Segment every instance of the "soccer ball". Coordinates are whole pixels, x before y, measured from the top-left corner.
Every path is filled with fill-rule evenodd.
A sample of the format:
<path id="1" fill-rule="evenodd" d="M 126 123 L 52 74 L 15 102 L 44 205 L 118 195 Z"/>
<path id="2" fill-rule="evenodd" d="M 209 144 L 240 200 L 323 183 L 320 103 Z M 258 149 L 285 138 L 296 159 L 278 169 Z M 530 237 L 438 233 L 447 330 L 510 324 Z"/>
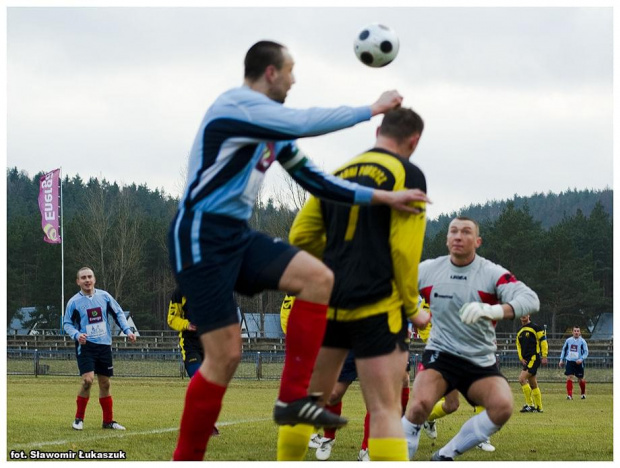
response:
<path id="1" fill-rule="evenodd" d="M 398 54 L 399 46 L 399 40 L 394 30 L 382 24 L 374 23 L 362 29 L 357 36 L 354 42 L 354 51 L 359 60 L 366 65 L 374 68 L 383 67 L 392 62 Z"/>

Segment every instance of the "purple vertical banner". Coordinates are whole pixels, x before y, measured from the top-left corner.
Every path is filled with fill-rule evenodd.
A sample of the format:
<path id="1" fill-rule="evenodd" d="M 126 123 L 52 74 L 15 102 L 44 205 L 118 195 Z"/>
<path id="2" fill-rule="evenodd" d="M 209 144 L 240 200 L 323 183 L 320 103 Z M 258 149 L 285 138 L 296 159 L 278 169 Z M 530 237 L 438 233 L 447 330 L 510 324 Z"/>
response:
<path id="1" fill-rule="evenodd" d="M 44 241 L 53 244 L 58 244 L 62 242 L 60 235 L 60 216 L 59 197 L 60 169 L 56 169 L 40 177 L 40 189 L 38 201 L 42 219 L 42 228 L 45 234 Z"/>

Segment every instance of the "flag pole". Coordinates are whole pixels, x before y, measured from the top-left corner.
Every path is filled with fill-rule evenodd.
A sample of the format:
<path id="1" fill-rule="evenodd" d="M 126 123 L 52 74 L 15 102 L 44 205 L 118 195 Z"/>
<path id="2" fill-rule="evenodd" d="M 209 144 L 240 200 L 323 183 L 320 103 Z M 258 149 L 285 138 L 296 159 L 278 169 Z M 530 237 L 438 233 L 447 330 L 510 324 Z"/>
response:
<path id="1" fill-rule="evenodd" d="M 63 203 L 62 180 L 62 166 L 60 166 L 59 182 L 60 186 L 60 221 L 61 255 L 61 296 L 60 319 L 60 328 L 59 332 L 60 336 L 63 332 L 64 300 L 64 241 L 65 243 L 64 234 L 64 210 Z"/>

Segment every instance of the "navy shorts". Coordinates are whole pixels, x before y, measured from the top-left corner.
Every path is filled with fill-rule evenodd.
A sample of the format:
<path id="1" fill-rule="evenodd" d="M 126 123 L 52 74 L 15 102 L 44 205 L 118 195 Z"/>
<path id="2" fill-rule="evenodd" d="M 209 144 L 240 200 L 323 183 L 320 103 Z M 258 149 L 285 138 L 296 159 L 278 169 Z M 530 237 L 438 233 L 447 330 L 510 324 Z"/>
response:
<path id="1" fill-rule="evenodd" d="M 90 372 L 94 372 L 95 374 L 109 377 L 113 377 L 113 372 L 112 349 L 111 345 L 105 345 L 92 343 L 88 341 L 83 345 L 76 342 L 76 354 L 78 367 L 80 375 L 83 375 Z"/>
<path id="2" fill-rule="evenodd" d="M 578 378 L 582 378 L 584 377 L 585 369 L 582 360 L 582 364 L 578 364 L 574 361 L 568 361 L 566 362 L 565 373 L 563 373 L 567 376 L 573 375 Z"/>
<path id="3" fill-rule="evenodd" d="M 233 296 L 234 291 L 250 296 L 265 290 L 277 290 L 283 272 L 299 250 L 282 241 L 250 229 L 246 222 L 224 216 L 203 214 L 198 229 L 190 222 L 180 222 L 178 236 L 179 244 L 175 244 L 174 229 L 170 230 L 170 255 L 174 272 L 178 263 L 184 267 L 180 272 L 176 272 L 176 278 L 181 290 L 187 299 L 188 319 L 197 326 L 197 333 L 200 334 L 225 327 L 239 322 L 236 303 Z M 175 251 L 175 245 L 180 245 L 179 251 Z M 191 239 L 198 239 L 193 245 Z"/>
<path id="4" fill-rule="evenodd" d="M 338 382 L 346 383 L 350 383 L 357 379 L 358 377 L 355 362 L 355 357 L 353 352 L 349 352 L 346 358 L 339 376 L 338 378 Z"/>
<path id="5" fill-rule="evenodd" d="M 394 333 L 390 329 L 387 312 L 369 316 L 358 320 L 348 321 L 328 320 L 323 342 L 323 346 L 329 347 L 351 349 L 356 358 L 376 357 L 392 353 L 397 347 L 404 351 L 408 350 L 407 335 L 407 321 L 403 310 L 393 312 L 401 315 L 401 328 Z"/>
<path id="6" fill-rule="evenodd" d="M 431 350 L 424 350 L 422 357 L 422 365 L 418 370 L 433 369 L 440 373 L 448 385 L 445 395 L 456 389 L 461 393 L 472 406 L 477 405 L 467 397 L 468 388 L 476 381 L 487 377 L 494 376 L 505 378 L 501 373 L 497 364 L 485 367 L 478 366 L 466 360 L 454 355 L 443 352 Z"/>

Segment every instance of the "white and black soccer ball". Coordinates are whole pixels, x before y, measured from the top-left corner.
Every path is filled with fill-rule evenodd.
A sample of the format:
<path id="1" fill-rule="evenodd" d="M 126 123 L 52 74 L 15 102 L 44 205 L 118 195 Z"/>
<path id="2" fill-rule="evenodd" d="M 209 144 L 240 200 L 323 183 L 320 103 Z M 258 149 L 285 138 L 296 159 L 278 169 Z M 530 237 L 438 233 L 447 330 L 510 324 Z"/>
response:
<path id="1" fill-rule="evenodd" d="M 387 26 L 378 23 L 374 23 L 362 29 L 357 36 L 354 42 L 354 51 L 359 60 L 367 66 L 376 68 L 385 66 L 392 62 L 397 56 L 399 49 L 399 40 L 394 30 Z"/>

